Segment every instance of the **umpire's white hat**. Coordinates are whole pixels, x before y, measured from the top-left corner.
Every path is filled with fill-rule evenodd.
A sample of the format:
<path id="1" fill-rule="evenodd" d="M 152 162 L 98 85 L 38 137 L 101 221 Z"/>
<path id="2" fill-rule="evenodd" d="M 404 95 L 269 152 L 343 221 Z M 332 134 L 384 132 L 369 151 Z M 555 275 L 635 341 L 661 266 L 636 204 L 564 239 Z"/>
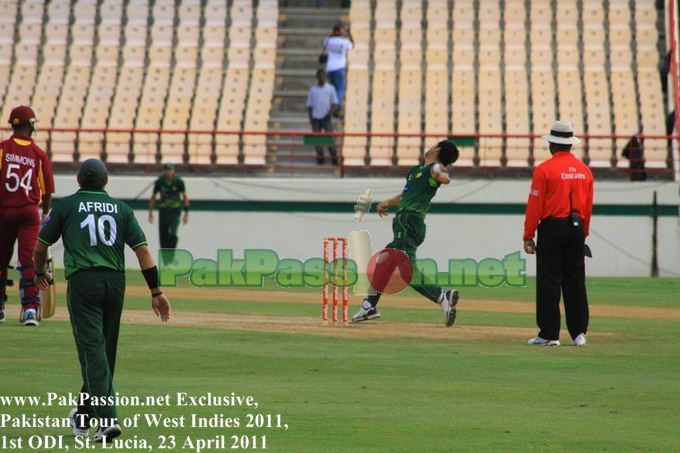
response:
<path id="1" fill-rule="evenodd" d="M 571 122 L 561 121 L 556 121 L 551 129 L 550 134 L 542 136 L 542 138 L 550 143 L 570 145 L 574 145 L 580 143 L 580 139 L 574 136 L 573 128 Z"/>

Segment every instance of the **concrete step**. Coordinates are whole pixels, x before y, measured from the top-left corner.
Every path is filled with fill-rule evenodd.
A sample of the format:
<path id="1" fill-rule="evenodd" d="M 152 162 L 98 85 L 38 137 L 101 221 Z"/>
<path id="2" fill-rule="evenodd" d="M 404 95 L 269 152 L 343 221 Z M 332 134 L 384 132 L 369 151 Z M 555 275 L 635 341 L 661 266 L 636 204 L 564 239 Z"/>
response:
<path id="1" fill-rule="evenodd" d="M 303 114 L 307 112 L 306 102 L 307 98 L 307 91 L 305 90 L 303 96 L 295 95 L 289 95 L 290 91 L 286 90 L 282 90 L 279 94 L 275 94 L 273 99 L 271 113 L 273 115 L 277 113 L 286 113 Z"/>
<path id="2" fill-rule="evenodd" d="M 301 90 L 307 92 L 312 86 L 316 84 L 316 81 L 313 73 L 306 78 L 288 78 L 276 79 L 275 89 L 279 89 L 285 91 L 293 90 L 295 91 L 299 91 Z"/>
<path id="3" fill-rule="evenodd" d="M 340 0 L 322 0 L 320 8 L 315 8 L 316 4 L 315 0 L 279 0 L 279 8 L 282 9 L 296 8 L 314 10 L 324 10 L 328 9 L 332 10 L 334 9 L 347 11 L 346 6 L 343 10 L 343 3 L 347 3 Z"/>
<path id="4" fill-rule="evenodd" d="M 314 56 L 314 57 L 318 56 L 319 52 L 311 48 L 279 48 L 277 51 L 277 55 L 285 57 L 310 56 Z"/>
<path id="5" fill-rule="evenodd" d="M 279 35 L 290 36 L 307 36 L 305 37 L 314 36 L 328 36 L 329 32 L 327 28 L 313 26 L 299 26 L 301 27 L 279 28 L 278 31 Z"/>
<path id="6" fill-rule="evenodd" d="M 315 148 L 311 146 L 287 147 L 275 146 L 268 146 L 266 147 L 272 156 L 276 155 L 276 160 L 298 161 L 302 163 L 309 163 L 314 158 L 316 158 Z"/>
<path id="7" fill-rule="evenodd" d="M 349 12 L 348 8 L 333 7 L 327 3 L 325 3 L 324 7 L 319 8 L 309 7 L 312 2 L 308 1 L 306 7 L 292 6 L 279 6 L 279 15 L 287 15 L 310 16 L 317 15 L 322 16 L 331 15 L 335 17 L 340 17 L 344 15 L 348 16 Z"/>
<path id="8" fill-rule="evenodd" d="M 294 117 L 289 115 L 285 116 L 274 116 L 273 111 L 269 121 L 269 126 L 270 130 L 295 131 L 301 131 L 312 130 L 307 116 Z"/>
<path id="9" fill-rule="evenodd" d="M 295 68 L 285 68 L 277 69 L 276 76 L 282 76 L 288 78 L 305 78 L 309 76 L 309 69 L 302 67 Z M 317 71 L 315 69 L 314 73 Z"/>
<path id="10" fill-rule="evenodd" d="M 289 113 L 283 114 L 275 115 L 270 118 L 268 126 L 270 131 L 277 131 L 311 132 L 311 126 L 309 122 L 307 114 L 296 116 Z M 336 132 L 341 132 L 343 129 L 341 119 L 334 119 L 333 121 L 334 127 Z M 300 141 L 300 137 L 292 137 L 290 140 L 296 139 Z M 289 140 L 287 136 L 279 139 Z"/>
<path id="11" fill-rule="evenodd" d="M 271 111 L 271 115 L 275 116 L 281 114 L 290 114 L 296 116 L 303 116 L 307 114 L 307 108 L 305 104 L 305 100 L 294 100 L 283 98 L 275 98 L 272 107 Z"/>
<path id="12" fill-rule="evenodd" d="M 280 48 L 313 49 L 320 53 L 321 53 L 324 38 L 328 35 L 328 30 L 324 29 L 302 29 L 297 28 L 293 29 L 279 29 L 278 42 Z"/>
<path id="13" fill-rule="evenodd" d="M 278 97 L 293 98 L 306 99 L 308 94 L 308 89 L 284 90 L 280 89 L 278 90 L 274 90 L 274 98 Z"/>
<path id="14" fill-rule="evenodd" d="M 306 92 L 317 83 L 315 75 L 317 68 L 312 67 L 308 70 L 300 71 L 300 74 L 292 75 L 279 75 L 281 71 L 286 71 L 286 69 L 277 70 L 277 75 L 275 81 L 275 89 L 280 89 L 283 91 L 287 91 L 291 90 L 296 91 L 304 91 Z"/>
<path id="15" fill-rule="evenodd" d="M 321 53 L 321 49 L 315 50 L 313 52 L 305 55 L 301 55 L 277 56 L 277 74 L 280 69 L 293 69 L 306 68 L 315 74 L 317 68 L 325 66 L 326 65 L 319 65 L 318 58 Z"/>
<path id="16" fill-rule="evenodd" d="M 304 13 L 288 12 L 288 10 L 284 10 L 279 12 L 279 29 L 292 28 L 302 28 L 310 26 L 317 28 L 324 28 L 326 34 L 330 34 L 334 26 L 339 22 L 345 23 L 349 21 L 349 16 L 345 13 L 335 13 L 329 10 L 319 10 L 319 12 L 313 11 L 309 13 Z"/>

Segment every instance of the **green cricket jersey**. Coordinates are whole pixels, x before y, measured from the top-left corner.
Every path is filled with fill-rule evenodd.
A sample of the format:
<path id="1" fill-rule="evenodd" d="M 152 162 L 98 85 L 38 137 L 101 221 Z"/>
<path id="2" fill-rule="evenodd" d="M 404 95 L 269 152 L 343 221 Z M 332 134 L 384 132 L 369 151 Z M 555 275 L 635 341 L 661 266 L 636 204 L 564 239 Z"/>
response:
<path id="1" fill-rule="evenodd" d="M 98 268 L 106 268 L 118 271 L 125 271 L 124 248 L 126 244 L 133 249 L 147 244 L 145 236 L 136 219 L 132 210 L 126 203 L 112 198 L 104 191 L 80 190 L 72 195 L 64 198 L 55 204 L 46 223 L 39 234 L 38 240 L 48 246 L 54 244 L 61 235 L 65 249 L 64 258 L 66 279 L 79 270 Z"/>
<path id="2" fill-rule="evenodd" d="M 159 208 L 181 208 L 182 204 L 181 196 L 179 196 L 185 192 L 185 186 L 184 182 L 180 177 L 175 175 L 170 182 L 166 181 L 165 177 L 161 176 L 155 181 L 153 191 L 154 195 L 160 192 Z"/>
<path id="3" fill-rule="evenodd" d="M 404 211 L 411 212 L 425 216 L 429 210 L 432 198 L 435 196 L 440 183 L 430 175 L 433 164 L 427 165 L 418 165 L 410 169 L 406 179 L 407 181 L 404 187 L 398 209 L 398 211 Z"/>

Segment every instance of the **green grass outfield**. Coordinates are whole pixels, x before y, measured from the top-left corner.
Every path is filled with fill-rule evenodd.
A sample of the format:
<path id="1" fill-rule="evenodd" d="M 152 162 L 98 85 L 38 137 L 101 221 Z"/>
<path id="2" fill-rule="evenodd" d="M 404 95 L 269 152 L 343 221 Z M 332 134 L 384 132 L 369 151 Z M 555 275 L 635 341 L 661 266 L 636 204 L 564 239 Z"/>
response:
<path id="1" fill-rule="evenodd" d="M 586 347 L 527 347 L 525 336 L 488 340 L 405 338 L 380 339 L 210 327 L 128 323 L 122 327 L 115 384 L 120 394 L 145 396 L 179 392 L 251 395 L 259 402 L 259 409 L 152 407 L 118 409 L 122 418 L 152 411 L 170 416 L 220 413 L 245 420 L 247 412 L 281 414 L 289 429 L 193 429 L 189 428 L 127 429 L 121 439 L 148 439 L 158 452 L 158 435 L 175 435 L 178 452 L 186 436 L 209 439 L 218 434 L 267 436 L 267 450 L 284 451 L 673 451 L 680 439 L 680 279 L 603 279 L 593 278 L 588 280 L 592 306 L 646 307 L 660 310 L 669 317 L 595 316 L 590 320 L 593 337 Z M 79 370 L 69 323 L 48 319 L 38 329 L 19 327 L 12 307 L 8 321 L 0 327 L 0 395 L 40 395 L 78 391 Z M 181 320 L 182 312 L 303 318 L 319 316 L 320 306 L 303 301 L 297 302 L 201 299 L 202 290 L 196 289 L 194 297 L 173 297 L 174 319 Z M 467 289 L 462 292 L 458 322 L 453 329 L 474 326 L 534 328 L 532 313 L 465 310 L 465 300 L 479 299 L 531 304 L 535 283 L 530 278 L 528 288 Z M 407 327 L 411 323 L 432 323 L 432 329 L 441 329 L 439 312 L 422 301 L 419 306 L 392 306 L 386 297 L 383 321 Z M 74 438 L 64 429 L 20 429 L 0 427 L 0 439 L 26 439 L 33 434 L 65 435 L 64 442 L 75 452 Z M 0 406 L 0 413 L 65 416 L 69 407 L 42 406 L 31 408 Z M 128 297 L 127 308 L 132 312 L 148 309 L 148 298 Z M 130 272 L 128 285 L 142 286 L 138 273 Z M 47 451 L 24 448 L 13 451 Z"/>

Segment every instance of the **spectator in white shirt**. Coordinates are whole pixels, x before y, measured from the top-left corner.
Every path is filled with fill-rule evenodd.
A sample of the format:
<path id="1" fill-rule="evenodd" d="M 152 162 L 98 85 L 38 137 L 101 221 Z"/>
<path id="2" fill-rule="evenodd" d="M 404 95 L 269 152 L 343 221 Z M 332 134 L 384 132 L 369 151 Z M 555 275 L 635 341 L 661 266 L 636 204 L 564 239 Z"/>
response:
<path id="1" fill-rule="evenodd" d="M 332 35 L 325 38 L 323 44 L 327 54 L 326 70 L 329 82 L 334 86 L 338 97 L 338 104 L 342 105 L 345 93 L 347 61 L 347 52 L 353 48 L 353 41 L 348 29 L 347 32 L 347 37 L 344 36 L 345 30 L 341 24 L 336 24 L 333 29 Z"/>
<path id="2" fill-rule="evenodd" d="M 336 92 L 334 88 L 331 84 L 327 83 L 325 70 L 319 69 L 316 74 L 318 84 L 310 88 L 306 104 L 308 109 L 311 126 L 314 132 L 334 132 L 331 116 L 333 112 L 337 110 L 339 106 Z M 317 165 L 322 165 L 324 161 L 323 149 L 320 145 L 316 147 L 317 161 Z M 336 148 L 333 146 L 329 146 L 329 152 L 333 166 L 338 164 Z"/>

